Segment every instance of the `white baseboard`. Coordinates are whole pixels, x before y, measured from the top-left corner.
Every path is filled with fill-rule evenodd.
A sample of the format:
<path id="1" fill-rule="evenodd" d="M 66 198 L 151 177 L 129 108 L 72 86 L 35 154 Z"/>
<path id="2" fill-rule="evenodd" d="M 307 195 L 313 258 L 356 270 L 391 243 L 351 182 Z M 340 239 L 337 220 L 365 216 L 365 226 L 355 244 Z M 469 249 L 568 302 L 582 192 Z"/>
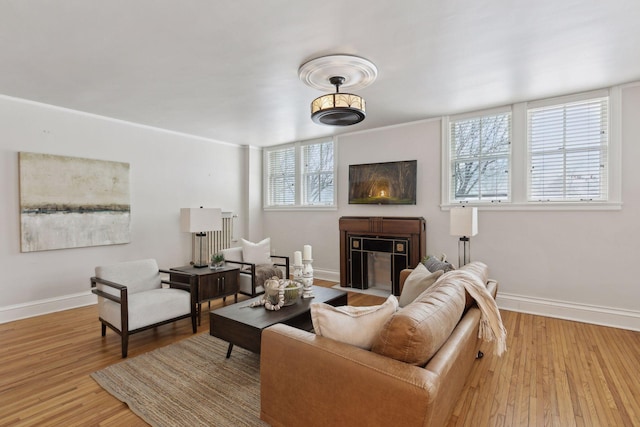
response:
<path id="1" fill-rule="evenodd" d="M 498 306 L 502 309 L 568 320 L 632 330 L 640 332 L 640 311 L 636 311 L 576 303 L 511 294 L 498 292 L 497 299 Z M 339 271 L 314 269 L 314 277 L 339 283 L 340 279 Z"/>
<path id="2" fill-rule="evenodd" d="M 499 307 L 506 310 L 550 317 L 581 322 L 637 331 L 640 331 L 640 312 L 636 311 L 560 301 L 547 299 L 537 298 L 498 292 L 496 299 Z"/>
<path id="3" fill-rule="evenodd" d="M 97 297 L 89 291 L 80 293 L 67 295 L 59 297 L 46 299 L 20 304 L 10 306 L 0 307 L 0 324 L 22 319 L 85 306 L 97 303 Z"/>
<path id="4" fill-rule="evenodd" d="M 636 311 L 582 304 L 503 293 L 499 292 L 497 296 L 498 305 L 501 309 L 588 323 L 631 330 L 640 331 L 640 312 Z M 98 299 L 93 293 L 85 292 L 4 307 L 0 307 L 0 324 L 22 319 L 75 308 L 96 304 Z M 314 278 L 340 283 L 340 275 L 338 271 L 314 269 Z"/>
<path id="5" fill-rule="evenodd" d="M 329 270 L 315 269 L 314 267 L 314 277 L 319 279 L 340 283 L 340 275 L 339 271 Z"/>

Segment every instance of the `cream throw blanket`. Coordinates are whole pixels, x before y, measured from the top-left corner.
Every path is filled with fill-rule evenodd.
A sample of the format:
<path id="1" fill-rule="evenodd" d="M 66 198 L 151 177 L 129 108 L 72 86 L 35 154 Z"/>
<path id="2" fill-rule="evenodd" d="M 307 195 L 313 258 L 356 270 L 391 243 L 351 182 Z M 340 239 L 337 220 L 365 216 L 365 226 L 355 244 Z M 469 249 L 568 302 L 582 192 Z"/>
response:
<path id="1" fill-rule="evenodd" d="M 494 299 L 487 289 L 485 284 L 475 275 L 467 271 L 461 270 L 455 270 L 447 273 L 445 276 L 454 283 L 462 285 L 475 301 L 478 305 L 481 312 L 481 318 L 479 332 L 479 337 L 487 342 L 491 342 L 495 341 L 495 351 L 496 355 L 501 356 L 506 350 L 506 337 L 507 333 L 505 329 L 496 303 Z"/>

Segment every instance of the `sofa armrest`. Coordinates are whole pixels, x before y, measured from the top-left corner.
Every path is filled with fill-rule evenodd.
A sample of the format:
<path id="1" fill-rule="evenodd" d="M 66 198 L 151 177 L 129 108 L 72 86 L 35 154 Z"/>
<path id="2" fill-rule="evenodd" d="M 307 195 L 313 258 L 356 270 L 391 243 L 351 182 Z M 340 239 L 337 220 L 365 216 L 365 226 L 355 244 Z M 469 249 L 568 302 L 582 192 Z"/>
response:
<path id="1" fill-rule="evenodd" d="M 410 426 L 428 425 L 432 412 L 433 396 L 437 391 L 440 381 L 439 376 L 423 368 L 410 365 L 361 349 L 282 324 L 277 324 L 264 330 L 262 336 L 260 369 L 261 389 L 261 418 L 274 426 L 300 425 L 311 426 L 395 425 Z"/>
<path id="2" fill-rule="evenodd" d="M 401 295 L 406 280 L 413 270 L 414 269 L 404 269 L 400 271 L 399 280 L 399 292 Z"/>

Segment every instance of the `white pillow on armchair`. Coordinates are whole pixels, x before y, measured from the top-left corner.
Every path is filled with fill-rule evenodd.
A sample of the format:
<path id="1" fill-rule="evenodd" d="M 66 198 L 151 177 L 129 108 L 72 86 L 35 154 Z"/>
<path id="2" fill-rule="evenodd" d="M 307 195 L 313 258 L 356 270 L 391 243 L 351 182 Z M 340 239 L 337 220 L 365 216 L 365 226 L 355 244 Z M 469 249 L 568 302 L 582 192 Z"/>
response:
<path id="1" fill-rule="evenodd" d="M 242 254 L 244 262 L 252 263 L 257 265 L 266 264 L 272 264 L 270 244 L 270 238 L 264 238 L 261 242 L 255 243 L 242 239 Z"/>

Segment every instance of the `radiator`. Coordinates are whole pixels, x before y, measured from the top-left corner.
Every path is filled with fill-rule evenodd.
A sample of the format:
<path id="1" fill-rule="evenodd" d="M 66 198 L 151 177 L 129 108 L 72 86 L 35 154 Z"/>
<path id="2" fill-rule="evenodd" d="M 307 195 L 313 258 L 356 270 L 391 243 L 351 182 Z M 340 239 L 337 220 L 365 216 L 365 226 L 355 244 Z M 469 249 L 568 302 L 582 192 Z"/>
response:
<path id="1" fill-rule="evenodd" d="M 222 230 L 206 232 L 206 236 L 201 239 L 203 239 L 202 246 L 202 260 L 209 263 L 212 255 L 224 249 L 231 247 L 232 242 L 236 241 L 234 234 L 234 226 L 237 216 L 231 212 L 222 212 Z M 198 257 L 200 253 L 200 238 L 194 233 L 192 236 L 192 263 L 198 263 Z"/>

